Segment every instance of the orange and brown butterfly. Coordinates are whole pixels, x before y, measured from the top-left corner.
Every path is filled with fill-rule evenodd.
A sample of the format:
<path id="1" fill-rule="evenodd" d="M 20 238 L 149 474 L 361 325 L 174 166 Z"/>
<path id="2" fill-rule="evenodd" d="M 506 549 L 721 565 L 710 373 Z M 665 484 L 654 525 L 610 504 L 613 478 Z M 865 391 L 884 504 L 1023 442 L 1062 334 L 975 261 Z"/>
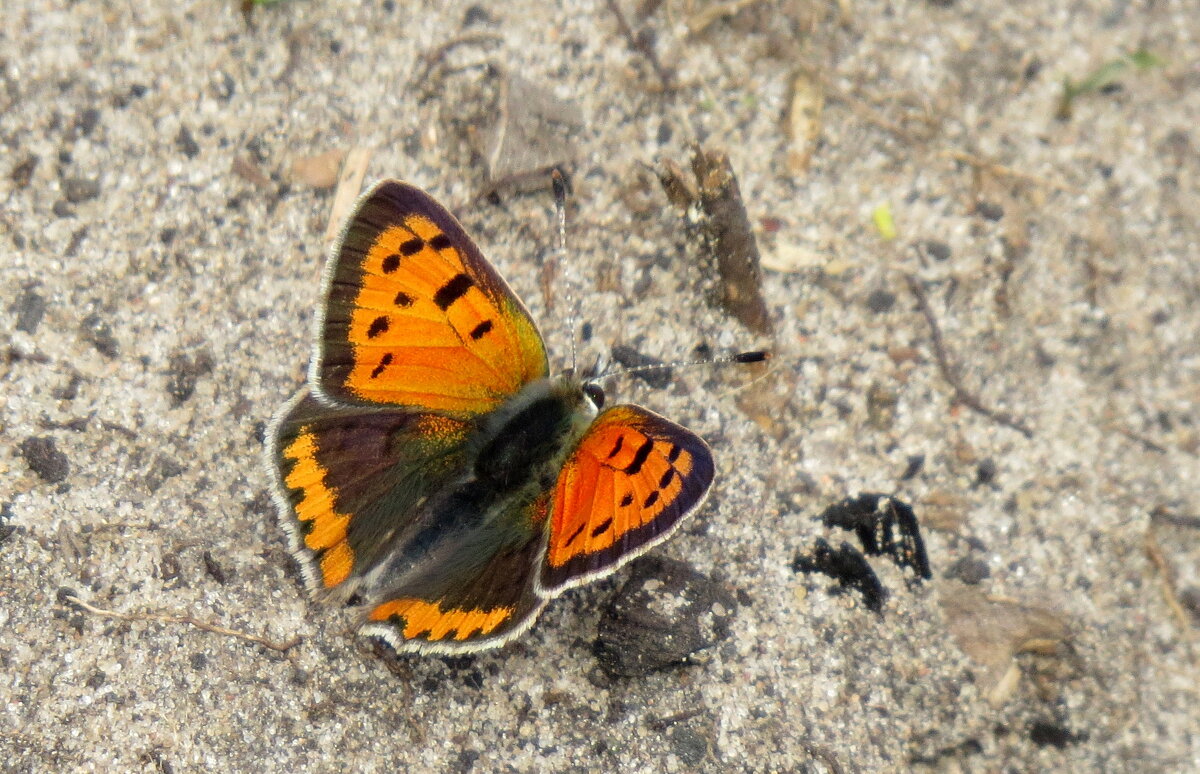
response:
<path id="1" fill-rule="evenodd" d="M 328 262 L 308 384 L 281 408 L 270 427 L 267 451 L 280 517 L 309 589 L 319 597 L 362 605 L 364 634 L 381 637 L 399 651 L 462 653 L 502 645 L 528 628 L 550 599 L 573 587 L 605 575 L 664 540 L 702 504 L 714 479 L 710 448 L 694 433 L 639 406 L 621 405 L 604 410 L 600 385 L 571 375 L 550 377 L 544 343 L 524 306 L 451 215 L 423 191 L 398 181 L 383 181 L 360 198 Z"/>

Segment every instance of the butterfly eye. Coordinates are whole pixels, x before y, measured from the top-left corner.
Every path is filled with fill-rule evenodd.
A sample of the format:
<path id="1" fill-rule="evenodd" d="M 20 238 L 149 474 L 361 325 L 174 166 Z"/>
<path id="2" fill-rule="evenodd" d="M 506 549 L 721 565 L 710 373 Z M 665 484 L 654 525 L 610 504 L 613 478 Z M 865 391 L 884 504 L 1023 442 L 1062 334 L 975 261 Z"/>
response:
<path id="1" fill-rule="evenodd" d="M 603 407 L 605 400 L 605 394 L 600 385 L 593 383 L 583 385 L 583 391 L 598 410 Z"/>

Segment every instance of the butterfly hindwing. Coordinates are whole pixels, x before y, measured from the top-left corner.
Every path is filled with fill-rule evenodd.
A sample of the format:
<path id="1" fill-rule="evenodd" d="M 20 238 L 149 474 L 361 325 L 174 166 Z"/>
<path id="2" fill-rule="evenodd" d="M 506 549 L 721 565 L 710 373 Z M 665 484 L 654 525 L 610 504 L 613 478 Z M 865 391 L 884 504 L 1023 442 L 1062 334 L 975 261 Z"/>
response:
<path id="1" fill-rule="evenodd" d="M 543 592 L 550 595 L 608 573 L 666 538 L 686 516 L 702 504 L 714 477 L 712 454 L 704 441 L 690 431 L 658 415 L 637 406 L 621 405 L 605 411 L 595 420 L 564 465 L 556 485 L 551 512 L 549 543 L 540 581 Z"/>
<path id="2" fill-rule="evenodd" d="M 397 651 L 448 653 L 465 653 L 498 646 L 526 630 L 548 601 L 536 592 L 537 569 L 545 549 L 545 523 L 549 500 L 548 494 L 509 513 L 494 514 L 487 524 L 430 546 L 430 560 L 392 574 L 393 581 L 382 593 L 371 593 L 363 633 L 383 638 Z M 466 514 L 467 519 L 473 520 L 476 514 Z"/>
<path id="3" fill-rule="evenodd" d="M 280 518 L 290 538 L 291 550 L 301 565 L 308 589 L 349 596 L 365 573 L 376 564 L 417 511 L 420 504 L 463 468 L 469 427 L 466 422 L 442 415 L 356 407 L 330 408 L 317 401 L 305 387 L 280 410 L 269 432 L 268 452 Z"/>
<path id="4" fill-rule="evenodd" d="M 461 416 L 473 416 L 495 409 L 527 383 L 547 375 L 547 360 L 542 340 L 526 309 L 448 211 L 419 189 L 397 181 L 383 181 L 364 195 L 349 219 L 327 268 L 324 315 L 318 330 L 318 350 L 310 377 L 323 398 L 343 403 L 397 405 Z"/>

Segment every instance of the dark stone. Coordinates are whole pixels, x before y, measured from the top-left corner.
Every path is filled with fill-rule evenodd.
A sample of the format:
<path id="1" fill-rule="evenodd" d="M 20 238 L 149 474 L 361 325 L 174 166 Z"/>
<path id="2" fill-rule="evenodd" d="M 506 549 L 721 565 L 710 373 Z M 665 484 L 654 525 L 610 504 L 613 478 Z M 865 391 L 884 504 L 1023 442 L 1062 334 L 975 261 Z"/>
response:
<path id="1" fill-rule="evenodd" d="M 639 559 L 633 564 L 631 577 L 611 598 L 598 626 L 598 635 L 593 647 L 600 668 L 611 678 L 643 676 L 652 672 L 687 663 L 692 655 L 727 638 L 737 604 L 732 594 L 720 583 L 700 573 L 685 562 L 650 556 Z"/>
<path id="2" fill-rule="evenodd" d="M 214 363 L 212 357 L 206 352 L 201 352 L 192 357 L 178 351 L 170 357 L 168 368 L 167 392 L 171 396 L 173 405 L 178 406 L 183 404 L 193 395 L 198 379 L 212 371 Z"/>
<path id="3" fill-rule="evenodd" d="M 925 462 L 925 456 L 922 454 L 910 455 L 907 459 L 905 472 L 901 475 L 900 480 L 905 481 L 911 480 L 920 474 Z"/>
<path id="4" fill-rule="evenodd" d="M 87 108 L 78 115 L 75 123 L 75 127 L 81 136 L 89 136 L 99 123 L 101 112 L 95 108 Z"/>
<path id="5" fill-rule="evenodd" d="M 668 735 L 672 751 L 678 756 L 681 762 L 688 766 L 697 766 L 702 763 L 709 754 L 712 743 L 710 739 L 694 729 L 684 726 L 677 726 L 670 731 Z"/>
<path id="6" fill-rule="evenodd" d="M 194 653 L 190 658 L 190 663 L 193 670 L 197 671 L 201 671 L 207 666 L 208 660 L 206 654 L 202 653 Z"/>
<path id="7" fill-rule="evenodd" d="M 78 373 L 72 373 L 66 385 L 55 389 L 52 394 L 56 398 L 61 400 L 72 401 L 78 396 L 78 389 L 84 378 Z"/>
<path id="8" fill-rule="evenodd" d="M 465 13 L 462 25 L 464 29 L 478 25 L 490 25 L 495 24 L 495 20 L 486 7 L 480 4 L 475 4 L 467 8 Z"/>
<path id="9" fill-rule="evenodd" d="M 978 201 L 975 207 L 976 212 L 984 218 L 991 221 L 999 221 L 1004 215 L 1004 209 L 999 205 L 985 201 Z"/>
<path id="10" fill-rule="evenodd" d="M 894 307 L 896 300 L 896 295 L 889 291 L 880 289 L 871 292 L 867 298 L 866 303 L 868 309 L 875 313 L 882 313 L 890 311 Z"/>
<path id="11" fill-rule="evenodd" d="M 66 479 L 70 468 L 66 455 L 59 451 L 53 438 L 42 436 L 25 438 L 20 447 L 21 453 L 27 465 L 43 480 L 49 483 L 58 483 Z"/>
<path id="12" fill-rule="evenodd" d="M 1066 728 L 1060 724 L 1052 721 L 1039 720 L 1032 723 L 1029 729 L 1029 739 L 1040 747 L 1052 746 L 1061 749 L 1074 742 L 1080 740 Z"/>
<path id="13" fill-rule="evenodd" d="M 14 304 L 12 308 L 17 318 L 15 329 L 33 335 L 43 318 L 46 307 L 45 299 L 31 288 L 26 288 Z"/>
<path id="14" fill-rule="evenodd" d="M 86 340 L 98 351 L 103 355 L 110 358 L 115 358 L 120 350 L 110 327 L 101 314 L 91 314 L 82 321 L 81 330 Z"/>
<path id="15" fill-rule="evenodd" d="M 60 199 L 53 204 L 52 211 L 55 216 L 62 218 L 73 217 L 75 213 L 74 210 L 65 199 Z"/>
<path id="16" fill-rule="evenodd" d="M 151 466 L 145 478 L 145 484 L 149 492 L 154 493 L 169 479 L 182 474 L 185 468 L 173 458 L 160 453 Z"/>
<path id="17" fill-rule="evenodd" d="M 881 612 L 887 593 L 865 557 L 859 550 L 844 542 L 836 550 L 824 539 L 818 538 L 812 550 L 805 554 L 798 554 L 793 560 L 791 567 L 793 571 L 808 574 L 820 573 L 835 580 L 842 589 L 852 589 L 860 592 L 867 608 L 877 613 Z"/>
<path id="18" fill-rule="evenodd" d="M 16 527 L 10 524 L 14 517 L 10 504 L 6 503 L 0 505 L 0 544 L 4 543 L 16 531 Z"/>
<path id="19" fill-rule="evenodd" d="M 15 165 L 10 172 L 10 178 L 18 190 L 26 188 L 30 183 L 39 161 L 36 156 L 29 155 Z"/>
<path id="20" fill-rule="evenodd" d="M 200 148 L 189 129 L 182 124 L 175 139 L 176 146 L 189 159 L 195 158 L 200 152 Z"/>
<path id="21" fill-rule="evenodd" d="M 106 676 L 104 672 L 100 670 L 96 670 L 87 680 L 85 685 L 94 690 L 103 686 L 106 681 Z"/>
<path id="22" fill-rule="evenodd" d="M 980 461 L 977 466 L 976 486 L 993 484 L 997 474 L 997 466 L 994 460 L 989 457 Z"/>
<path id="23" fill-rule="evenodd" d="M 477 760 L 482 756 L 479 752 L 474 750 L 467 749 L 459 751 L 453 769 L 460 774 L 469 774 L 473 769 Z"/>
<path id="24" fill-rule="evenodd" d="M 654 369 L 632 374 L 649 385 L 658 389 L 663 389 L 670 385 L 673 378 L 672 369 L 657 367 L 663 365 L 662 361 L 643 354 L 629 345 L 617 344 L 612 347 L 612 356 L 621 366 L 627 369 L 633 369 L 650 367 Z"/>
<path id="25" fill-rule="evenodd" d="M 937 261 L 943 262 L 947 260 L 951 257 L 951 249 L 946 243 L 935 240 L 926 240 L 921 244 L 924 252 Z"/>
<path id="26" fill-rule="evenodd" d="M 208 550 L 202 552 L 202 558 L 207 574 L 221 585 L 225 585 L 228 581 L 228 577 L 225 571 Z"/>
<path id="27" fill-rule="evenodd" d="M 990 570 L 987 563 L 983 560 L 973 556 L 964 556 L 954 562 L 946 571 L 945 575 L 949 578 L 955 578 L 969 585 L 977 585 L 990 576 Z"/>
<path id="28" fill-rule="evenodd" d="M 67 201 L 72 204 L 77 204 L 97 198 L 100 192 L 100 186 L 97 180 L 82 178 L 65 178 L 62 182 L 62 191 Z"/>

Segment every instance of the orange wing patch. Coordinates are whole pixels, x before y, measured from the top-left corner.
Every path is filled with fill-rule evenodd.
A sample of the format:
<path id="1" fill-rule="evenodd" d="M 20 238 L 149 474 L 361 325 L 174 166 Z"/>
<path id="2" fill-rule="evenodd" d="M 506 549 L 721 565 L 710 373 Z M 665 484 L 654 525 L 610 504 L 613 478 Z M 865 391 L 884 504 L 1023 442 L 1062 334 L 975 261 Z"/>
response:
<path id="1" fill-rule="evenodd" d="M 601 414 L 564 466 L 555 492 L 543 584 L 550 591 L 604 574 L 664 539 L 705 496 L 713 478 L 712 456 L 704 442 L 689 431 L 637 406 L 620 406 Z"/>
<path id="2" fill-rule="evenodd" d="M 439 604 L 413 598 L 401 598 L 382 603 L 374 608 L 367 617 L 372 621 L 393 623 L 406 640 L 426 640 L 432 642 L 447 640 L 462 642 L 474 637 L 487 636 L 514 614 L 514 607 L 499 607 L 488 610 L 451 608 L 444 611 Z"/>
<path id="3" fill-rule="evenodd" d="M 461 415 L 473 415 L 492 410 L 528 382 L 546 376 L 546 356 L 539 334 L 524 308 L 482 256 L 451 215 L 418 189 L 389 181 L 379 186 L 361 202 L 335 255 L 327 304 L 320 372 L 322 387 L 336 396 L 359 402 L 403 405 Z"/>
<path id="4" fill-rule="evenodd" d="M 301 499 L 294 507 L 295 516 L 306 526 L 307 532 L 303 538 L 304 545 L 316 554 L 322 582 L 327 589 L 336 586 L 348 578 L 354 566 L 354 553 L 346 538 L 351 515 L 337 512 L 335 508 L 336 492 L 326 481 L 327 471 L 316 459 L 317 445 L 314 437 L 308 428 L 303 428 L 283 452 L 284 458 L 296 462 L 283 480 L 288 489 L 301 491 Z"/>

